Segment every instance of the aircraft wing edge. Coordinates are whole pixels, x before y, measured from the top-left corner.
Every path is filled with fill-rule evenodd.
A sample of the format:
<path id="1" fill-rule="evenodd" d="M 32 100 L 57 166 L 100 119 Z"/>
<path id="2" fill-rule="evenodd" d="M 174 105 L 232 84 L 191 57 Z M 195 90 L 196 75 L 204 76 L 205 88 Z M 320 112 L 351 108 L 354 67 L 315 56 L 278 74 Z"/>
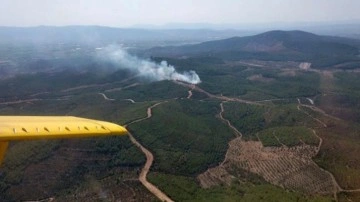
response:
<path id="1" fill-rule="evenodd" d="M 4 158 L 8 145 L 8 141 L 19 140 L 53 139 L 66 138 L 75 138 L 101 136 L 120 135 L 125 135 L 129 132 L 123 127 L 114 123 L 109 122 L 70 116 L 0 116 L 0 166 Z"/>

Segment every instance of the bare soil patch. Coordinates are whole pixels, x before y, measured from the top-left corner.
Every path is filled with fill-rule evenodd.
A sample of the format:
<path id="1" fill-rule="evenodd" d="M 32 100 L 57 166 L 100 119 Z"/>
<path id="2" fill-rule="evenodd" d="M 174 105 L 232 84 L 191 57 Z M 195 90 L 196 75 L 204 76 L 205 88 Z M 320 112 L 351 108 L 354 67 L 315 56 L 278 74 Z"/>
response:
<path id="1" fill-rule="evenodd" d="M 255 81 L 266 82 L 270 82 L 274 80 L 273 78 L 262 77 L 264 76 L 261 74 L 255 74 L 257 75 L 253 75 L 247 78 L 248 80 Z"/>
<path id="2" fill-rule="evenodd" d="M 197 177 L 200 182 L 202 187 L 207 188 L 215 185 L 224 184 L 229 184 L 235 177 L 231 174 L 231 170 L 234 166 L 260 176 L 265 180 L 270 183 L 287 189 L 299 191 L 308 194 L 332 194 L 338 191 L 338 187 L 333 182 L 330 174 L 319 167 L 314 163 L 312 159 L 317 153 L 317 147 L 306 145 L 291 147 L 281 146 L 283 147 L 265 147 L 258 141 L 242 141 L 241 138 L 236 138 L 229 143 L 229 147 L 224 162 L 219 166 L 208 170 Z"/>

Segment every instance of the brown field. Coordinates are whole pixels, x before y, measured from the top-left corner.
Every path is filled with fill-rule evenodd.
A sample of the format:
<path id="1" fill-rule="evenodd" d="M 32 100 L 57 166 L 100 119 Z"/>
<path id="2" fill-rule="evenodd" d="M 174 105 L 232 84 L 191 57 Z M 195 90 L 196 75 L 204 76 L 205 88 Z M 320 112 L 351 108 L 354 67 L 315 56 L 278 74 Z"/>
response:
<path id="1" fill-rule="evenodd" d="M 333 174 L 342 189 L 347 190 L 360 189 L 360 144 L 359 127 L 358 122 L 355 118 L 357 114 L 353 108 L 347 106 L 342 100 L 343 94 L 336 85 L 338 81 L 333 71 L 324 71 L 319 72 L 321 80 L 320 87 L 322 91 L 322 94 L 316 98 L 317 102 L 317 107 L 324 111 L 323 116 L 318 116 L 318 118 L 326 122 L 327 122 L 328 127 L 318 129 L 317 133 L 323 140 L 323 144 L 318 155 L 316 156 L 315 160 L 319 165 Z M 358 201 L 360 195 L 355 193 L 346 196 L 354 201 Z M 339 197 L 344 196 L 340 194 Z"/>
<path id="2" fill-rule="evenodd" d="M 317 154 L 317 147 L 313 146 L 305 145 L 293 147 L 263 147 L 260 141 L 242 141 L 241 138 L 236 138 L 229 143 L 229 147 L 224 162 L 219 166 L 208 170 L 197 177 L 203 187 L 206 188 L 220 184 L 228 184 L 236 178 L 232 175 L 231 170 L 234 166 L 258 175 L 268 182 L 275 185 L 288 189 L 302 192 L 308 194 L 324 194 L 328 195 L 336 193 L 338 190 L 337 184 L 334 183 L 330 174 L 319 167 L 311 159 Z"/>

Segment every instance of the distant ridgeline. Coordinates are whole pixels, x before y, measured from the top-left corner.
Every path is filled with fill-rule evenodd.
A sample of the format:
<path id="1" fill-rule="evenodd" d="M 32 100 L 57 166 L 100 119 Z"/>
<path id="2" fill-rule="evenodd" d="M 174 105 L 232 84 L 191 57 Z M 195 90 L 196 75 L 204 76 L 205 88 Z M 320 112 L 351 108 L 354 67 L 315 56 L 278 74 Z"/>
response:
<path id="1" fill-rule="evenodd" d="M 149 50 L 149 53 L 154 56 L 171 57 L 189 57 L 208 56 L 216 57 L 227 60 L 243 60 L 250 59 L 276 61 L 290 61 L 307 62 L 312 63 L 312 68 L 324 68 L 341 64 L 339 67 L 346 68 L 350 68 L 355 65 L 360 64 L 359 50 L 360 44 L 360 40 L 339 37 L 327 36 L 321 36 L 306 32 L 300 31 L 270 31 L 259 35 L 243 37 L 235 37 L 223 40 L 211 41 L 193 45 L 176 46 L 166 47 L 157 47 Z"/>

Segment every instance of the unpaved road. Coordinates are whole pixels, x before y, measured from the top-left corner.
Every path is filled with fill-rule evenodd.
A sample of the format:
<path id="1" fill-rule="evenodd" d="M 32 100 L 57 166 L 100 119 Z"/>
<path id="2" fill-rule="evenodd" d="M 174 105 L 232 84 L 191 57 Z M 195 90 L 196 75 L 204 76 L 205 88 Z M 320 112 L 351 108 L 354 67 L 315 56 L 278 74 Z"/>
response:
<path id="1" fill-rule="evenodd" d="M 115 101 L 115 99 L 112 99 L 108 97 L 103 93 L 99 93 L 97 94 L 102 95 L 105 100 L 111 101 Z M 128 101 L 134 104 L 135 103 L 137 103 L 132 99 L 123 99 L 124 101 Z"/>
<path id="2" fill-rule="evenodd" d="M 299 98 L 296 100 L 298 101 L 298 105 L 297 107 L 298 111 L 300 111 L 307 115 L 308 116 L 322 125 L 326 128 L 327 126 L 328 125 L 319 119 L 312 116 L 312 115 L 305 111 L 301 109 L 301 107 L 305 107 L 309 106 L 307 105 L 302 104 Z M 310 106 L 310 109 L 314 109 L 313 108 L 311 108 L 315 106 Z"/>
<path id="3" fill-rule="evenodd" d="M 188 90 L 188 95 L 187 99 L 191 99 L 191 98 L 193 95 L 192 91 L 194 90 L 195 86 L 194 84 L 191 84 L 191 88 L 192 89 Z"/>
<path id="4" fill-rule="evenodd" d="M 334 189 L 334 193 L 333 194 L 335 201 L 338 201 L 337 194 L 338 192 L 343 191 L 344 191 L 340 186 L 336 180 L 332 173 L 320 167 L 320 169 L 321 169 L 330 175 L 333 185 Z M 320 151 L 323 141 L 321 137 L 317 135 L 316 131 L 313 128 L 312 130 L 314 134 L 319 140 L 319 144 L 316 151 L 316 154 L 317 156 Z"/>
<path id="5" fill-rule="evenodd" d="M 319 152 L 323 142 L 323 139 L 319 136 L 317 134 L 315 130 L 313 129 L 311 129 L 314 135 L 319 139 L 319 143 L 317 147 L 317 151 L 316 155 L 318 155 Z"/>
<path id="6" fill-rule="evenodd" d="M 29 103 L 36 101 L 39 101 L 43 99 L 28 99 L 26 100 L 20 100 L 14 101 L 4 102 L 0 103 L 0 105 L 14 104 Z"/>
<path id="7" fill-rule="evenodd" d="M 139 176 L 139 181 L 152 193 L 162 201 L 166 201 L 168 202 L 173 201 L 164 193 L 160 190 L 154 185 L 147 181 L 147 175 L 152 164 L 154 159 L 153 154 L 139 143 L 132 135 L 133 134 L 129 133 L 130 140 L 131 140 L 133 144 L 134 144 L 141 149 L 142 152 L 146 155 L 146 159 L 147 159 L 145 164 L 141 171 L 140 175 Z"/>
<path id="8" fill-rule="evenodd" d="M 98 94 L 103 96 L 104 99 L 110 101 L 114 101 L 115 99 L 108 98 L 104 93 L 98 93 Z"/>
<path id="9" fill-rule="evenodd" d="M 229 148 L 225 155 L 225 159 L 223 161 L 218 167 L 210 168 L 198 177 L 203 187 L 209 187 L 221 184 L 228 184 L 235 178 L 227 171 L 232 165 L 243 166 L 243 169 L 248 170 L 253 173 L 263 176 L 267 181 L 277 185 L 284 186 L 289 189 L 293 188 L 293 181 L 296 180 L 296 176 L 304 177 L 305 176 L 310 176 L 314 173 L 327 178 L 321 185 L 313 183 L 313 178 L 306 177 L 306 181 L 300 181 L 303 183 L 296 184 L 295 188 L 307 191 L 311 190 L 324 191 L 329 190 L 329 193 L 334 193 L 334 198 L 338 190 L 337 185 L 333 183 L 332 177 L 326 171 L 322 170 L 312 161 L 310 156 L 306 158 L 303 156 L 308 152 L 311 156 L 311 151 L 315 156 L 318 150 L 309 146 L 305 146 L 293 148 L 284 147 L 280 148 L 268 148 L 264 149 L 260 141 L 246 141 L 242 140 L 242 134 L 232 125 L 230 121 L 224 118 L 223 115 L 225 110 L 223 105 L 227 102 L 222 102 L 220 105 L 221 110 L 218 115 L 222 121 L 226 123 L 234 132 L 236 138 L 229 142 Z M 300 169 L 302 166 L 310 169 L 304 172 Z M 312 183 L 311 185 L 317 187 L 316 189 L 308 188 L 310 183 Z M 295 177 L 286 176 L 291 172 Z M 322 180 L 322 177 L 317 177 L 316 180 Z M 311 168 L 318 172 L 312 172 Z M 282 165 L 288 165 L 285 167 Z"/>
<path id="10" fill-rule="evenodd" d="M 220 119 L 226 123 L 227 123 L 228 127 L 229 127 L 234 131 L 234 135 L 239 138 L 241 139 L 243 135 L 242 134 L 241 132 L 237 130 L 237 128 L 232 125 L 229 120 L 224 118 L 223 115 L 224 111 L 224 107 L 223 104 L 224 102 L 221 102 L 220 105 L 221 110 L 219 114 Z M 227 156 L 229 152 L 226 152 L 225 157 L 223 161 L 220 165 L 223 166 L 225 162 L 228 158 L 228 156 Z M 230 141 L 228 144 L 230 148 Z"/>
<path id="11" fill-rule="evenodd" d="M 101 87 L 111 84 L 112 83 L 106 83 L 102 84 L 95 84 L 83 85 L 70 88 L 62 90 L 60 91 L 63 92 L 70 92 L 75 90 L 79 90 L 88 88 Z"/>
<path id="12" fill-rule="evenodd" d="M 125 99 L 123 100 L 128 101 L 134 104 L 135 103 L 137 103 L 132 99 Z"/>
<path id="13" fill-rule="evenodd" d="M 190 90 L 188 91 L 188 95 L 187 99 L 191 99 L 191 98 L 193 94 L 192 95 L 192 90 Z"/>
<path id="14" fill-rule="evenodd" d="M 230 101 L 242 103 L 256 105 L 263 105 L 259 103 L 254 101 L 245 100 L 238 98 L 227 97 L 222 95 L 220 96 L 212 94 L 206 91 L 195 85 L 182 82 L 178 81 L 172 81 L 176 84 L 183 86 L 187 88 L 189 88 L 195 91 L 203 93 L 209 97 L 212 98 L 218 99 L 224 101 Z"/>
<path id="15" fill-rule="evenodd" d="M 146 162 L 139 176 L 139 181 L 152 193 L 162 201 L 166 201 L 169 202 L 174 201 L 171 199 L 154 185 L 149 182 L 148 182 L 146 178 L 154 159 L 153 154 L 147 149 L 140 144 L 134 137 L 130 132 L 129 134 L 130 140 L 145 154 L 146 158 Z M 147 117 L 136 120 L 125 126 L 127 127 L 131 124 L 143 121 L 152 117 L 152 108 L 153 108 L 165 102 L 160 102 L 153 105 L 147 109 Z"/>
<path id="16" fill-rule="evenodd" d="M 220 119 L 225 122 L 226 122 L 229 127 L 233 130 L 236 137 L 242 137 L 242 133 L 235 128 L 230 122 L 230 121 L 226 119 L 223 117 L 224 109 L 223 103 L 225 102 L 221 102 L 220 104 L 221 112 L 219 114 Z"/>
<path id="17" fill-rule="evenodd" d="M 148 181 L 147 180 L 147 175 L 153 162 L 154 158 L 153 154 L 147 149 L 138 142 L 130 132 L 128 133 L 129 137 L 132 143 L 138 147 L 145 155 L 146 157 L 146 162 L 143 168 L 142 169 L 138 179 L 149 191 L 162 201 L 170 202 L 174 201 L 171 199 L 164 193 L 154 185 Z M 162 101 L 164 102 L 159 102 L 151 106 L 147 109 L 147 116 L 143 118 L 138 119 L 129 123 L 129 124 L 125 125 L 126 129 L 129 125 L 143 121 L 152 117 L 152 108 L 153 108 L 163 103 L 168 102 L 166 101 Z M 110 99 L 103 93 L 98 93 L 103 96 L 105 100 L 113 101 L 115 99 Z M 131 99 L 124 99 L 126 100 L 135 103 L 135 101 Z"/>
<path id="18" fill-rule="evenodd" d="M 323 115 L 324 116 L 328 117 L 335 120 L 342 120 L 340 119 L 339 118 L 326 113 L 325 111 L 313 105 L 309 105 L 303 104 L 301 103 L 300 99 L 297 99 L 299 104 L 299 106 L 305 107 L 311 109 L 311 110 L 319 113 Z"/>
<path id="19" fill-rule="evenodd" d="M 232 98 L 226 97 L 222 95 L 220 96 L 214 95 L 196 86 L 176 81 L 175 82 L 176 84 L 181 85 L 185 87 L 190 88 L 189 92 L 193 90 L 206 94 L 208 97 L 223 100 L 220 105 L 221 109 L 219 116 L 222 121 L 226 122 L 229 127 L 234 131 L 236 136 L 242 137 L 242 136 L 241 132 L 236 129 L 233 125 L 231 125 L 230 121 L 226 119 L 223 117 L 224 109 L 223 103 L 229 101 L 233 101 L 248 104 L 259 105 L 259 103 L 257 102 L 249 101 L 236 98 Z M 325 123 L 318 119 L 312 116 L 306 112 L 302 110 L 301 111 L 301 106 L 303 107 L 307 107 L 315 111 L 319 112 L 323 115 L 334 119 L 339 119 L 336 117 L 332 117 L 334 116 L 329 115 L 322 110 L 314 106 L 302 104 L 299 98 L 298 101 L 298 110 L 303 112 L 310 116 L 312 118 L 320 123 L 325 127 L 328 127 Z M 333 192 L 335 201 L 338 201 L 337 194 L 340 192 L 360 192 L 360 189 L 349 190 L 345 190 L 340 187 L 332 173 L 324 169 L 320 168 L 320 169 L 324 171 L 330 175 L 333 186 L 334 194 Z M 318 153 L 322 145 L 323 140 L 317 135 L 314 130 L 314 133 L 320 140 L 316 153 Z M 312 99 L 311 101 L 309 100 L 310 103 L 313 104 Z M 226 153 L 225 159 L 227 158 L 227 154 Z M 222 166 L 224 162 L 220 165 Z"/>
<path id="20" fill-rule="evenodd" d="M 305 111 L 301 110 L 301 106 L 303 107 L 307 107 L 314 111 L 318 112 L 325 116 L 338 120 L 339 120 L 339 118 L 332 116 L 326 113 L 322 110 L 314 106 L 306 105 L 301 103 L 300 99 L 296 99 L 298 100 L 298 110 L 303 112 L 316 121 L 320 123 L 325 127 L 327 127 L 327 125 L 325 123 L 318 119 L 312 116 L 308 113 Z M 335 201 L 338 201 L 337 194 L 342 192 L 349 193 L 356 192 L 360 192 L 360 189 L 347 190 L 342 188 L 338 183 L 336 180 L 336 179 L 332 173 L 326 170 L 321 168 L 323 170 L 328 173 L 331 177 L 334 187 L 334 195 Z M 318 146 L 317 149 L 317 154 L 318 154 L 322 145 L 323 141 L 321 137 L 317 135 L 316 131 L 314 130 L 312 130 L 314 134 L 314 135 L 318 137 L 320 141 Z"/>

